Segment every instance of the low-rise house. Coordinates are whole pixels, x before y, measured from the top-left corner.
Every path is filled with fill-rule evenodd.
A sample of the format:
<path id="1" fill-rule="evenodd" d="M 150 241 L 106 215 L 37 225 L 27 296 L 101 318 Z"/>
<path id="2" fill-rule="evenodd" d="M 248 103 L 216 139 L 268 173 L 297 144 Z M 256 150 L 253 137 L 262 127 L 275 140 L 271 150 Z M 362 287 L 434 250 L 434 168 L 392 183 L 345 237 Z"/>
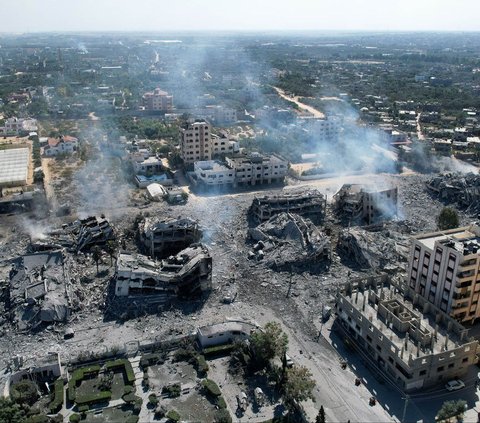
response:
<path id="1" fill-rule="evenodd" d="M 79 144 L 77 138 L 70 136 L 61 136 L 57 138 L 49 138 L 48 141 L 47 146 L 44 147 L 44 154 L 50 157 L 57 156 L 63 154 L 72 154 L 78 151 Z"/>
<path id="2" fill-rule="evenodd" d="M 208 161 L 199 161 L 194 163 L 194 172 L 198 182 L 206 186 L 233 186 L 235 183 L 235 174 L 234 170 L 223 163 L 215 160 Z"/>
<path id="3" fill-rule="evenodd" d="M 36 119 L 11 117 L 5 120 L 3 127 L 0 127 L 0 135 L 4 136 L 11 135 L 15 135 L 26 134 L 33 131 L 37 131 L 38 129 L 37 123 Z"/>
<path id="4" fill-rule="evenodd" d="M 51 382 L 56 379 L 63 376 L 63 368 L 61 364 L 60 355 L 54 352 L 51 352 L 41 358 L 31 359 L 20 356 L 13 357 L 13 370 L 16 372 L 11 375 L 10 380 L 11 384 L 17 383 L 23 380 L 32 380 L 39 383 Z"/>
<path id="5" fill-rule="evenodd" d="M 205 348 L 220 345 L 231 343 L 237 341 L 242 341 L 249 338 L 252 333 L 253 332 L 258 329 L 258 325 L 243 321 L 232 320 L 221 323 L 204 326 L 197 329 L 197 339 L 201 348 Z"/>

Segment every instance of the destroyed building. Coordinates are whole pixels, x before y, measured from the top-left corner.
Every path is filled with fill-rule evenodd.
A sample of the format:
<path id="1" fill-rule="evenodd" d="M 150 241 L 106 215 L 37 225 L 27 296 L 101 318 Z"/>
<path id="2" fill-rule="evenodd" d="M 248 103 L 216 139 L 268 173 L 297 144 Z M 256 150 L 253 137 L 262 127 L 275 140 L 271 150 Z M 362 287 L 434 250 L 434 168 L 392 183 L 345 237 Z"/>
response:
<path id="1" fill-rule="evenodd" d="M 249 254 L 249 258 L 259 260 L 263 260 L 267 266 L 274 268 L 282 268 L 286 266 L 298 266 L 307 265 L 310 267 L 317 263 L 329 261 L 331 255 L 330 242 L 329 238 L 323 233 L 307 218 L 303 218 L 297 214 L 284 212 L 276 215 L 254 228 L 249 229 L 249 237 L 256 242 Z"/>
<path id="2" fill-rule="evenodd" d="M 480 213 L 480 175 L 471 172 L 466 174 L 462 173 L 447 173 L 436 176 L 427 181 L 427 187 L 430 192 L 438 196 L 439 200 L 452 204 L 457 204 L 460 208 L 464 209 L 468 212 Z"/>
<path id="3" fill-rule="evenodd" d="M 183 250 L 178 254 L 158 262 L 139 254 L 134 255 L 123 253 L 117 258 L 115 293 L 116 297 L 149 297 L 158 303 L 165 303 L 175 297 L 183 298 L 198 295 L 211 289 L 212 271 L 212 259 L 206 246 L 202 244 L 196 244 Z"/>
<path id="4" fill-rule="evenodd" d="M 362 354 L 372 366 L 380 371 L 384 377 L 406 392 L 431 386 L 464 376 L 471 365 L 477 363 L 478 341 L 468 336 L 468 330 L 407 286 L 403 284 L 396 284 L 385 275 L 346 283 L 337 293 L 336 310 L 340 327 L 346 336 L 361 348 Z"/>
<path id="5" fill-rule="evenodd" d="M 188 218 L 182 219 L 159 220 L 152 218 L 145 218 L 139 225 L 138 231 L 140 240 L 145 252 L 153 257 L 161 257 L 170 254 L 174 254 L 194 243 L 199 242 L 202 236 L 202 232 L 197 222 Z"/>
<path id="6" fill-rule="evenodd" d="M 333 197 L 334 208 L 338 214 L 350 222 L 357 223 L 365 223 L 369 225 L 380 221 L 389 219 L 397 215 L 398 211 L 398 189 L 394 187 L 379 188 L 356 184 L 345 184 Z"/>
<path id="7" fill-rule="evenodd" d="M 43 323 L 66 322 L 70 315 L 70 294 L 69 290 L 70 280 L 70 267 L 62 251 L 45 252 L 25 255 L 13 261 L 13 266 L 10 272 L 9 289 L 6 305 L 10 313 L 11 322 L 20 330 L 36 328 Z"/>
<path id="8" fill-rule="evenodd" d="M 76 221 L 71 224 L 73 233 L 77 236 L 76 245 L 76 251 L 87 251 L 95 245 L 100 246 L 106 245 L 108 241 L 114 240 L 115 236 L 112 228 L 107 220 L 103 218 L 97 219 L 94 215 L 85 219 Z"/>
<path id="9" fill-rule="evenodd" d="M 326 206 L 326 197 L 317 190 L 311 189 L 299 190 L 285 191 L 281 194 L 254 198 L 250 209 L 250 213 L 254 220 L 258 223 L 265 221 L 269 219 L 276 214 L 284 212 L 288 212 L 303 216 L 307 216 L 313 220 L 318 221 L 322 220 L 325 214 Z"/>
<path id="10" fill-rule="evenodd" d="M 410 242 L 410 238 L 397 232 L 387 230 L 369 231 L 358 227 L 352 228 L 344 229 L 339 233 L 337 245 L 337 250 L 342 259 L 352 263 L 361 268 L 381 269 L 384 271 L 393 271 L 401 267 L 403 270 L 404 264 L 408 258 Z"/>

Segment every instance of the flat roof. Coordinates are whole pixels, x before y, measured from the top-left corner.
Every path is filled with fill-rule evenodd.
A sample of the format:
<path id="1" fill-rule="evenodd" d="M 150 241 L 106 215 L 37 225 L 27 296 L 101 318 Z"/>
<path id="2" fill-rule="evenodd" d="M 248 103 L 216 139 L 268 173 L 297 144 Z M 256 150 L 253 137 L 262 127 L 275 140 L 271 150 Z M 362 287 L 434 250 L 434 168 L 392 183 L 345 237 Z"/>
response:
<path id="1" fill-rule="evenodd" d="M 431 250 L 435 249 L 435 243 L 451 241 L 452 243 L 452 248 L 463 253 L 466 247 L 471 245 L 472 246 L 480 244 L 480 232 L 477 227 L 473 226 L 469 227 L 465 227 L 443 232 L 436 232 L 417 236 L 416 239 L 427 248 Z"/>
<path id="2" fill-rule="evenodd" d="M 28 175 L 29 157 L 29 148 L 14 148 L 12 149 L 0 150 L 0 184 L 19 182 L 26 183 Z"/>

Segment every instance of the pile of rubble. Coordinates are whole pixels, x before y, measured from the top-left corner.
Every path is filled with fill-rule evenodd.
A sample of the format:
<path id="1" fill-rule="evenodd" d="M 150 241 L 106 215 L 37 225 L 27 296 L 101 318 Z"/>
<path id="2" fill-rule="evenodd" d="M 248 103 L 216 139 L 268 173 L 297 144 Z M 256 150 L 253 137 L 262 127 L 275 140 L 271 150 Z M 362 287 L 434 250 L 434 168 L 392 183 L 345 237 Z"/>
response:
<path id="1" fill-rule="evenodd" d="M 343 260 L 352 262 L 359 267 L 365 269 L 376 269 L 384 271 L 394 271 L 401 267 L 408 257 L 409 245 L 409 240 L 408 236 L 387 230 L 373 231 L 369 231 L 359 228 L 353 228 L 351 229 L 345 229 L 340 232 L 337 245 L 337 251 Z"/>
<path id="2" fill-rule="evenodd" d="M 69 262 L 61 251 L 45 252 L 25 255 L 13 261 L 13 266 L 10 272 L 9 291 L 7 305 L 10 315 L 10 320 L 19 330 L 34 329 L 38 327 L 43 323 L 66 322 L 70 316 L 72 296 L 71 285 L 71 271 Z"/>
<path id="3" fill-rule="evenodd" d="M 456 203 L 460 208 L 464 209 L 468 212 L 476 213 L 480 213 L 480 175 L 471 172 L 469 173 L 447 173 L 436 176 L 427 181 L 427 187 L 431 192 L 436 194 L 441 201 L 452 203 Z"/>
<path id="4" fill-rule="evenodd" d="M 330 258 L 330 239 L 323 233 L 307 218 L 303 218 L 296 214 L 283 212 L 272 217 L 267 221 L 254 228 L 249 228 L 249 235 L 252 240 L 256 242 L 249 254 L 249 259 L 263 260 L 267 266 L 277 269 L 281 269 L 287 267 L 308 265 L 310 266 L 320 262 L 327 262 Z"/>

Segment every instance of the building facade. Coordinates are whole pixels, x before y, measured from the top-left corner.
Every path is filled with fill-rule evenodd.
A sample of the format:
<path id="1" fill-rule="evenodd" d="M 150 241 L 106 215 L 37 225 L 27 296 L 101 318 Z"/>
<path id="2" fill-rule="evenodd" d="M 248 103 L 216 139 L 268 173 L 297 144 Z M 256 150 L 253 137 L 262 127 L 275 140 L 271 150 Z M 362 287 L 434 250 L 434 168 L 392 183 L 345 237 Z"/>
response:
<path id="1" fill-rule="evenodd" d="M 212 160 L 212 143 L 211 126 L 205 121 L 200 121 L 189 124 L 185 127 L 180 129 L 180 154 L 182 159 L 185 164 L 192 164 L 197 161 Z"/>
<path id="2" fill-rule="evenodd" d="M 207 186 L 233 186 L 235 182 L 235 174 L 234 170 L 219 161 L 210 160 L 212 161 L 200 161 L 194 163 L 194 172 L 198 182 Z"/>
<path id="3" fill-rule="evenodd" d="M 157 87 L 154 91 L 145 93 L 142 98 L 145 109 L 149 111 L 156 111 L 170 113 L 173 109 L 173 96 L 164 91 Z"/>
<path id="4" fill-rule="evenodd" d="M 44 154 L 47 156 L 56 156 L 62 154 L 72 154 L 78 150 L 78 139 L 74 137 L 68 136 L 61 136 L 58 138 L 49 138 L 48 143 L 46 147 L 44 147 Z"/>
<path id="5" fill-rule="evenodd" d="M 477 362 L 478 341 L 467 336 L 467 330 L 459 323 L 420 296 L 406 285 L 393 283 L 387 276 L 383 276 L 350 282 L 344 285 L 337 293 L 336 309 L 339 329 L 358 349 L 371 368 L 406 392 L 422 388 L 443 384 L 450 380 L 464 376 L 467 372 L 469 367 Z"/>
<path id="6" fill-rule="evenodd" d="M 474 225 L 451 230 L 431 233 L 416 236 L 413 240 L 408 268 L 407 284 L 418 294 L 426 299 L 441 310 L 459 321 L 473 323 L 480 315 L 479 299 L 480 295 L 480 259 L 480 228 Z"/>

